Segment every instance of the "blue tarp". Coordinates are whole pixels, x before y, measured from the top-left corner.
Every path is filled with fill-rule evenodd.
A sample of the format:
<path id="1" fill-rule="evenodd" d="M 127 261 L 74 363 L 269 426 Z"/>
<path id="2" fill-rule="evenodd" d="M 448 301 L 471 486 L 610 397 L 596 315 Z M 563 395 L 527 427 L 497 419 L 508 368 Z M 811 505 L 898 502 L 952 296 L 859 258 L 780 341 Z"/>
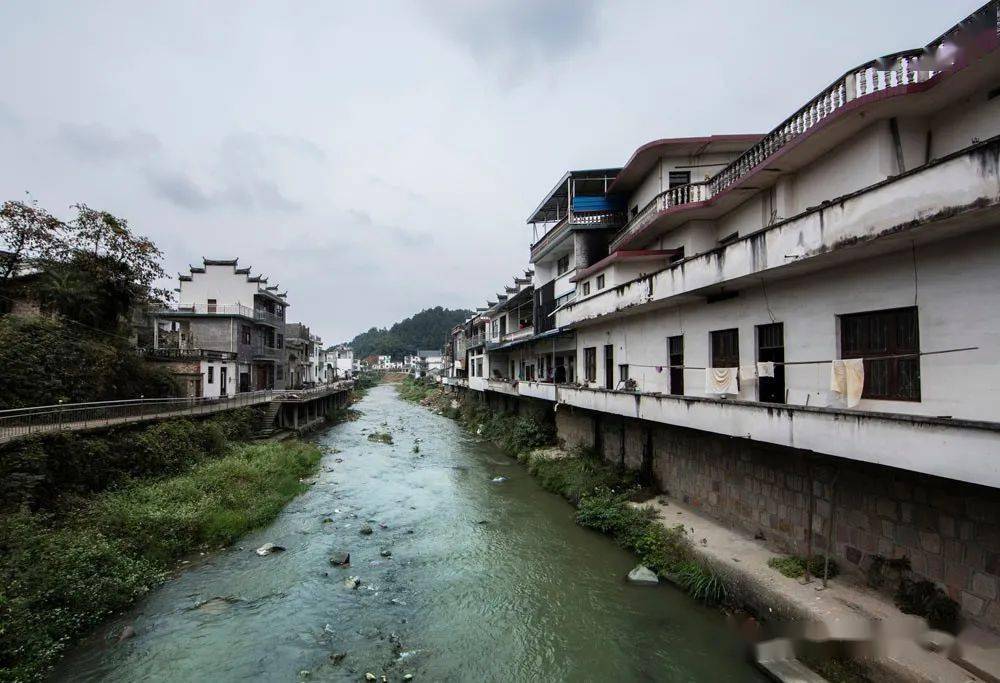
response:
<path id="1" fill-rule="evenodd" d="M 580 195 L 573 197 L 573 211 L 577 213 L 589 212 L 612 211 L 616 211 L 621 209 L 621 205 L 617 198 L 613 198 L 600 195 L 595 196 Z"/>

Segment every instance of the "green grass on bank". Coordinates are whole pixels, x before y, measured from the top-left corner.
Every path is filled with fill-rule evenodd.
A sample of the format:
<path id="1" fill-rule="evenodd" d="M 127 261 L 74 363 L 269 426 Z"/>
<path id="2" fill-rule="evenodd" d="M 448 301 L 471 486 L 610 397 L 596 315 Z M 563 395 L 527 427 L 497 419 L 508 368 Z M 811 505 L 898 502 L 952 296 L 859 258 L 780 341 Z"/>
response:
<path id="1" fill-rule="evenodd" d="M 229 544 L 244 534 L 267 523 L 305 486 L 298 481 L 314 470 L 322 454 L 318 446 L 300 441 L 231 445 L 222 456 L 193 465 L 188 471 L 161 479 L 140 481 L 78 500 L 76 508 L 56 514 L 23 510 L 0 516 L 0 681 L 38 680 L 68 646 L 111 615 L 129 606 L 164 578 L 175 560 L 192 551 Z"/>

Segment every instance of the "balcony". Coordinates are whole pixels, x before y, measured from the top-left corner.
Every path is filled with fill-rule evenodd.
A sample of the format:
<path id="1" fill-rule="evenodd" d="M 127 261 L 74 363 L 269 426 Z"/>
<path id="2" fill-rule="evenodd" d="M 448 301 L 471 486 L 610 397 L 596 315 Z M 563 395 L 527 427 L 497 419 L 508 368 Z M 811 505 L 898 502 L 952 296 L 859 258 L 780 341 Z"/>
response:
<path id="1" fill-rule="evenodd" d="M 466 338 L 467 342 L 466 347 L 470 349 L 484 345 L 484 336 L 481 332 L 477 334 L 473 335 Z"/>
<path id="2" fill-rule="evenodd" d="M 218 360 L 233 361 L 237 359 L 237 352 L 195 348 L 175 348 L 156 348 L 138 349 L 139 354 L 143 357 L 150 360 L 167 361 L 175 360 L 180 361 Z"/>
<path id="3" fill-rule="evenodd" d="M 501 338 L 501 344 L 506 344 L 531 338 L 534 334 L 534 327 L 531 325 L 527 325 L 518 330 L 504 334 Z"/>
<path id="4" fill-rule="evenodd" d="M 488 379 L 486 382 L 486 388 L 490 391 L 501 393 L 512 396 L 519 396 L 517 380 L 506 380 Z"/>
<path id="5" fill-rule="evenodd" d="M 522 396 L 551 401 L 556 401 L 556 385 L 550 382 L 532 381 L 521 381 L 518 385 L 519 394 Z"/>
<path id="6" fill-rule="evenodd" d="M 779 405 L 748 401 L 625 392 L 559 386 L 558 403 L 586 409 L 812 451 L 995 487 L 1000 486 L 1000 470 L 993 465 L 1000 445 L 1000 423 L 948 419 L 831 408 Z"/>
<path id="7" fill-rule="evenodd" d="M 672 188 L 654 197 L 637 215 L 632 217 L 611 244 L 611 250 L 637 248 L 633 240 L 664 213 L 680 207 L 695 207 L 713 204 L 717 198 L 742 184 L 800 142 L 848 113 L 896 96 L 918 93 L 935 86 L 971 63 L 969 54 L 959 53 L 954 64 L 938 70 L 928 69 L 924 60 L 946 42 L 956 40 L 956 34 L 975 23 L 965 20 L 926 48 L 903 52 L 888 58 L 871 61 L 847 72 L 707 181 Z M 992 30 L 981 36 L 963 36 L 960 40 L 966 43 L 976 42 L 980 55 L 995 50 L 1000 44 L 1000 30 Z M 973 16 L 992 26 L 1000 26 L 998 3 L 994 1 L 984 6 Z M 733 197 L 734 205 L 746 200 L 746 195 Z M 760 180 L 755 185 L 773 182 L 773 178 Z"/>
<path id="8" fill-rule="evenodd" d="M 671 264 L 665 268 L 583 298 L 573 299 L 555 312 L 559 327 L 583 323 L 617 313 L 640 312 L 679 296 L 703 296 L 724 284 L 738 290 L 742 282 L 756 282 L 762 272 L 772 277 L 818 269 L 843 256 L 843 250 L 855 249 L 877 240 L 887 249 L 910 249 L 908 238 L 919 234 L 933 241 L 937 223 L 946 221 L 960 227 L 983 216 L 1000 212 L 1000 196 L 996 195 L 1000 179 L 1000 136 L 842 197 L 741 238 L 725 246 Z"/>
<path id="9" fill-rule="evenodd" d="M 273 326 L 283 326 L 285 322 L 284 317 L 275 313 L 270 312 L 264 309 L 255 308 L 253 314 L 254 319 L 260 322 Z"/>
<path id="10" fill-rule="evenodd" d="M 597 212 L 572 212 L 557 223 L 536 242 L 531 248 L 531 257 L 532 263 L 542 256 L 565 236 L 571 233 L 575 229 L 617 229 L 626 224 L 627 214 L 623 211 L 599 211 Z"/>
<path id="11" fill-rule="evenodd" d="M 253 358 L 256 360 L 277 360 L 281 358 L 284 350 L 276 347 L 261 345 L 253 346 Z"/>

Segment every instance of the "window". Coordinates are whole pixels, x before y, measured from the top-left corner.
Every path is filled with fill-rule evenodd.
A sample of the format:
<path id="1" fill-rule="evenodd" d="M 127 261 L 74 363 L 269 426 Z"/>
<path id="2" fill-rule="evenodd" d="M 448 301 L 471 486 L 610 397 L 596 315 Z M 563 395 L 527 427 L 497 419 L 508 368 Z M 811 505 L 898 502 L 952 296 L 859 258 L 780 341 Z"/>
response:
<path id="1" fill-rule="evenodd" d="M 207 368 L 207 384 L 214 384 L 214 366 L 209 365 Z"/>
<path id="2" fill-rule="evenodd" d="M 251 342 L 251 330 L 249 326 L 243 325 L 241 327 L 241 343 L 248 346 Z"/>
<path id="3" fill-rule="evenodd" d="M 483 361 L 481 358 L 476 361 L 476 375 L 482 378 L 483 374 Z"/>
<path id="4" fill-rule="evenodd" d="M 590 282 L 584 282 L 582 288 L 582 296 L 586 296 L 590 294 L 590 288 L 591 290 Z"/>
<path id="5" fill-rule="evenodd" d="M 215 313 L 217 310 L 217 299 L 207 299 L 207 313 Z"/>
<path id="6" fill-rule="evenodd" d="M 869 399 L 920 401 L 920 365 L 918 356 L 879 360 L 879 356 L 897 356 L 907 354 L 919 354 L 918 316 L 916 307 L 910 307 L 840 316 L 841 358 L 864 358 L 865 379 L 862 397 Z"/>
<path id="7" fill-rule="evenodd" d="M 678 186 L 690 184 L 690 178 L 691 176 L 690 171 L 669 171 L 668 178 L 669 188 L 673 188 Z"/>
<path id="8" fill-rule="evenodd" d="M 284 378 L 284 371 L 285 369 L 283 365 L 278 365 L 277 367 L 277 371 L 276 376 L 278 380 L 283 380 Z"/>
<path id="9" fill-rule="evenodd" d="M 589 347 L 584 349 L 585 380 L 589 382 L 592 381 L 596 381 L 596 347 Z"/>
<path id="10" fill-rule="evenodd" d="M 739 366 L 738 328 L 733 328 L 711 332 L 711 368 L 727 368 Z"/>
<path id="11" fill-rule="evenodd" d="M 614 363 L 613 345 L 604 345 L 605 381 L 605 389 L 612 390 L 615 388 L 613 375 Z"/>
<path id="12" fill-rule="evenodd" d="M 602 274 L 597 277 L 596 282 L 596 287 L 599 291 L 605 287 L 605 276 L 606 275 Z"/>
<path id="13" fill-rule="evenodd" d="M 736 241 L 739 237 L 738 231 L 730 234 L 722 238 L 718 242 L 718 246 L 724 246 L 732 243 Z"/>
<path id="14" fill-rule="evenodd" d="M 757 325 L 757 360 L 761 362 L 775 362 L 774 377 L 759 377 L 758 382 L 758 399 L 763 402 L 778 403 L 785 403 L 785 368 L 783 364 L 784 358 L 783 324 L 779 323 Z"/>
<path id="15" fill-rule="evenodd" d="M 284 347 L 284 335 L 279 333 L 278 335 L 277 333 L 277 348 L 279 349 L 283 349 Z"/>
<path id="16" fill-rule="evenodd" d="M 619 370 L 619 381 L 623 383 L 628 381 L 629 377 L 629 364 L 621 364 L 618 366 Z"/>
<path id="17" fill-rule="evenodd" d="M 566 273 L 569 269 L 569 255 L 565 255 L 557 260 L 557 276 Z"/>
<path id="18" fill-rule="evenodd" d="M 668 338 L 668 348 L 669 378 L 670 384 L 669 393 L 675 395 L 684 395 L 684 352 L 683 335 L 673 336 Z"/>

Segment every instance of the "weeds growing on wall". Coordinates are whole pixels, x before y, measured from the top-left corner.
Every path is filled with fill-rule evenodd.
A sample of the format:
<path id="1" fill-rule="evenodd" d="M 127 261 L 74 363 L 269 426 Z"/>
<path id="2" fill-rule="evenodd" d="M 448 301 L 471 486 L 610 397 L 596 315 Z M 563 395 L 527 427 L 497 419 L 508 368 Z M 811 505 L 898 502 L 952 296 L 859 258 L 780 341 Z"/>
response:
<path id="1" fill-rule="evenodd" d="M 224 455 L 198 463 L 184 473 L 156 480 L 136 481 L 121 488 L 78 499 L 74 508 L 59 515 L 21 510 L 0 517 L 0 680 L 39 680 L 67 646 L 110 615 L 125 608 L 164 578 L 175 559 L 195 550 L 225 545 L 271 520 L 284 505 L 304 488 L 299 479 L 313 471 L 321 455 L 318 446 L 287 440 L 280 443 L 243 444 L 226 448 Z"/>
<path id="2" fill-rule="evenodd" d="M 833 578 L 839 574 L 839 567 L 832 557 L 826 565 L 825 556 L 815 555 L 807 561 L 804 557 L 791 555 L 793 556 L 775 557 L 768 560 L 768 566 L 778 571 L 785 576 L 791 578 L 799 578 L 805 576 L 807 565 L 811 576 L 823 578 L 825 571 L 828 578 Z"/>

